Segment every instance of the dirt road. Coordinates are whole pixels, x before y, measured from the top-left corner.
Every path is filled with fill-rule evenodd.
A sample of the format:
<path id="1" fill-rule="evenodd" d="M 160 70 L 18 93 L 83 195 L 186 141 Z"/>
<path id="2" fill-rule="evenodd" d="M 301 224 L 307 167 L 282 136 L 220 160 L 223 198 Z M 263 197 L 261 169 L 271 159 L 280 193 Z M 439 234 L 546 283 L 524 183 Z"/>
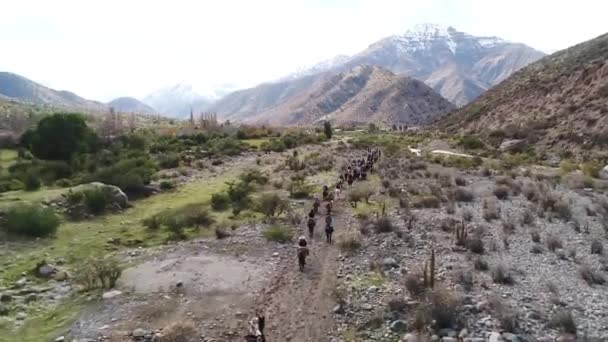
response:
<path id="1" fill-rule="evenodd" d="M 307 261 L 307 265 L 304 273 L 298 270 L 295 250 L 286 252 L 282 257 L 283 268 L 271 282 L 272 286 L 258 299 L 259 307 L 264 308 L 268 326 L 266 334 L 269 341 L 320 342 L 329 341 L 328 333 L 333 327 L 332 309 L 336 304 L 334 293 L 336 286 L 339 249 L 336 244 L 342 235 L 346 234 L 350 228 L 348 216 L 352 216 L 350 208 L 343 198 L 335 203 L 334 224 L 336 229 L 334 235 L 334 244 L 330 245 L 325 242 L 324 227 L 324 210 L 321 211 L 323 215 L 317 216 L 317 225 L 315 229 L 315 236 L 310 245 L 311 254 Z M 300 235 L 305 235 L 304 222 L 300 228 Z"/>

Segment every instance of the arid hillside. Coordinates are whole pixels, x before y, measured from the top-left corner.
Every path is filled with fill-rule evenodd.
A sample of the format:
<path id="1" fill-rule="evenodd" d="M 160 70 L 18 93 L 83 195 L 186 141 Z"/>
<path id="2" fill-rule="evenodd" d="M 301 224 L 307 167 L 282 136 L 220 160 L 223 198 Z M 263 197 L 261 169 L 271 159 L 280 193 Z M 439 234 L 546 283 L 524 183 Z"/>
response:
<path id="1" fill-rule="evenodd" d="M 506 139 L 524 139 L 537 146 L 555 150 L 560 149 L 599 150 L 605 147 L 608 141 L 608 33 L 594 39 L 546 57 L 514 74 L 472 103 L 448 116 L 439 124 L 449 131 L 480 135 L 497 144 Z"/>

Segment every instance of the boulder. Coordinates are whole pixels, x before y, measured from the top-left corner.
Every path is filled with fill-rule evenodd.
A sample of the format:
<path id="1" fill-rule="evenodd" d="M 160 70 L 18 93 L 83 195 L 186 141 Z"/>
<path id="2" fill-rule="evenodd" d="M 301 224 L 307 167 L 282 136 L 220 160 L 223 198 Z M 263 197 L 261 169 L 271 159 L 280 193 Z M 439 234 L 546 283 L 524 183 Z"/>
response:
<path id="1" fill-rule="evenodd" d="M 502 341 L 501 334 L 497 332 L 492 332 L 489 337 L 488 340 L 488 342 L 500 342 Z"/>
<path id="2" fill-rule="evenodd" d="M 27 314 L 24 312 L 20 312 L 16 314 L 15 319 L 19 321 L 22 321 L 26 319 L 27 318 Z"/>
<path id="3" fill-rule="evenodd" d="M 102 295 L 102 298 L 106 300 L 111 299 L 112 299 L 121 295 L 122 295 L 122 292 L 117 290 L 115 290 L 107 292 Z"/>
<path id="4" fill-rule="evenodd" d="M 59 271 L 54 274 L 53 279 L 60 282 L 65 281 L 69 278 L 69 274 L 65 271 Z"/>
<path id="5" fill-rule="evenodd" d="M 605 180 L 607 180 L 608 178 L 608 164 L 599 171 L 599 178 Z"/>
<path id="6" fill-rule="evenodd" d="M 106 189 L 111 196 L 112 205 L 113 204 L 121 208 L 125 208 L 129 206 L 128 196 L 117 186 L 105 184 L 100 182 L 93 182 L 91 183 L 85 184 L 77 186 L 71 189 L 71 191 L 76 192 L 80 192 L 89 190 L 94 189 Z"/>
<path id="7" fill-rule="evenodd" d="M 407 329 L 407 324 L 405 321 L 401 320 L 396 320 L 390 324 L 390 330 L 397 333 L 401 333 L 406 331 Z"/>
<path id="8" fill-rule="evenodd" d="M 46 278 L 46 279 L 50 278 L 57 272 L 57 268 L 54 266 L 45 262 L 42 262 L 37 265 L 35 270 L 34 271 L 35 275 L 42 278 Z"/>
<path id="9" fill-rule="evenodd" d="M 144 329 L 138 328 L 139 329 L 135 329 L 132 333 L 132 337 L 136 339 L 141 339 L 145 337 L 147 333 Z"/>
<path id="10" fill-rule="evenodd" d="M 525 146 L 525 140 L 521 139 L 514 139 L 510 140 L 506 140 L 502 142 L 499 148 L 500 151 L 505 152 L 520 150 Z"/>
<path id="11" fill-rule="evenodd" d="M 0 293 L 0 303 L 8 303 L 12 301 L 12 296 L 10 294 L 6 293 L 2 293 L 1 295 Z"/>
<path id="12" fill-rule="evenodd" d="M 26 278 L 22 278 L 15 282 L 14 287 L 14 288 L 19 289 L 25 287 L 27 283 L 27 279 Z"/>
<path id="13" fill-rule="evenodd" d="M 415 334 L 409 333 L 405 335 L 402 340 L 404 342 L 417 342 L 419 341 L 418 337 Z"/>
<path id="14" fill-rule="evenodd" d="M 389 269 L 392 268 L 398 268 L 399 266 L 398 262 L 393 258 L 392 257 L 388 257 L 383 260 L 383 264 L 385 268 Z"/>

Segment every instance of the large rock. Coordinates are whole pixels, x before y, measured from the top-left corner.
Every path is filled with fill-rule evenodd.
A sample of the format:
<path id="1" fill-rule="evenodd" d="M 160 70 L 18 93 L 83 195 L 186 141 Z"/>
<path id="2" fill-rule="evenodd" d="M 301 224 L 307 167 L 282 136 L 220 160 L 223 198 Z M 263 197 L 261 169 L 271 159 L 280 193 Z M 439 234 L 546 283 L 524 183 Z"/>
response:
<path id="1" fill-rule="evenodd" d="M 112 299 L 121 295 L 122 295 L 122 292 L 117 290 L 115 290 L 107 292 L 102 295 L 102 298 L 106 300 Z"/>
<path id="2" fill-rule="evenodd" d="M 47 278 L 51 278 L 57 271 L 57 268 L 53 265 L 47 263 L 43 261 L 37 265 L 34 271 L 34 274 L 39 277 L 49 279 Z"/>
<path id="3" fill-rule="evenodd" d="M 120 188 L 113 185 L 110 185 L 99 182 L 93 182 L 91 183 L 85 184 L 77 186 L 71 189 L 71 191 L 76 192 L 80 192 L 93 189 L 107 189 L 111 196 L 112 204 L 119 206 L 121 208 L 125 208 L 129 206 L 129 202 L 127 196 Z"/>
<path id="4" fill-rule="evenodd" d="M 390 326 L 391 331 L 398 333 L 401 333 L 406 331 L 407 329 L 407 324 L 405 321 L 401 320 L 397 320 L 397 321 L 392 322 Z"/>
<path id="5" fill-rule="evenodd" d="M 599 172 L 599 178 L 604 180 L 608 179 L 608 165 L 604 166 Z"/>
<path id="6" fill-rule="evenodd" d="M 506 140 L 502 142 L 499 148 L 500 151 L 507 152 L 520 150 L 524 148 L 525 144 L 525 140 L 521 139 L 514 139 L 512 140 Z"/>

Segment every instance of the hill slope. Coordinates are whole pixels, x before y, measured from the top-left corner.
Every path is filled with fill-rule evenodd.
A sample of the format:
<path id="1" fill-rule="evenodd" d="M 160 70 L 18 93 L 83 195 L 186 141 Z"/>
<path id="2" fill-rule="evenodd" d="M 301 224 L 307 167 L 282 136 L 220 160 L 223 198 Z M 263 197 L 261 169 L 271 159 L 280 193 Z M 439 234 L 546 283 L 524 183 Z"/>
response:
<path id="1" fill-rule="evenodd" d="M 108 103 L 109 106 L 115 108 L 118 112 L 135 113 L 148 114 L 152 114 L 157 112 L 155 109 L 136 99 L 131 97 L 121 97 L 116 99 L 115 99 Z"/>
<path id="2" fill-rule="evenodd" d="M 454 109 L 453 105 L 422 82 L 403 76 L 397 76 L 382 68 L 370 66 L 358 66 L 347 72 L 336 74 L 325 74 L 315 77 L 310 77 L 311 84 L 291 94 L 287 100 L 276 106 L 250 117 L 245 121 L 279 125 L 301 125 L 312 124 L 321 120 L 329 120 L 342 125 L 373 123 L 389 125 L 396 124 L 417 125 L 426 124 Z"/>
<path id="3" fill-rule="evenodd" d="M 102 103 L 85 99 L 75 94 L 68 91 L 58 91 L 44 86 L 19 75 L 7 72 L 0 72 L 0 95 L 8 99 L 25 103 L 48 105 L 65 108 L 91 110 L 98 111 L 102 111 L 108 108 Z"/>
<path id="4" fill-rule="evenodd" d="M 453 132 L 461 132 L 477 134 L 486 137 L 526 138 L 530 141 L 549 148 L 567 148 L 578 147 L 584 149 L 605 147 L 608 143 L 608 33 L 594 39 L 553 54 L 538 61 L 517 72 L 470 104 L 445 118 L 439 125 Z"/>

